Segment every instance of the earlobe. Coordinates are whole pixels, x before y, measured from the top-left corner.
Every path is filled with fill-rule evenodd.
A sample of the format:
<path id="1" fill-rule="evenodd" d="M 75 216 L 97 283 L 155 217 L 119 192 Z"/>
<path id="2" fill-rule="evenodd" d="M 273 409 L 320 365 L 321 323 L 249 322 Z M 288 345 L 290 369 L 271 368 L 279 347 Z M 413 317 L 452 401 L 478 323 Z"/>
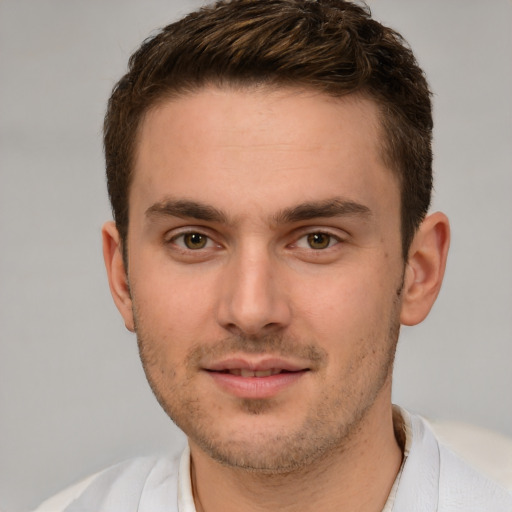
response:
<path id="1" fill-rule="evenodd" d="M 444 275 L 446 264 L 450 238 L 449 221 L 444 214 L 437 212 L 425 218 L 418 230 L 414 238 L 409 251 L 409 256 L 405 272 L 400 322 L 405 325 L 416 325 L 425 319 L 433 305 L 439 293 Z"/>
<path id="2" fill-rule="evenodd" d="M 103 253 L 111 294 L 116 305 L 124 320 L 127 329 L 134 332 L 134 323 L 131 297 L 129 287 L 127 274 L 123 258 L 123 252 L 122 245 L 119 234 L 114 222 L 111 221 L 104 224 L 102 231 Z"/>

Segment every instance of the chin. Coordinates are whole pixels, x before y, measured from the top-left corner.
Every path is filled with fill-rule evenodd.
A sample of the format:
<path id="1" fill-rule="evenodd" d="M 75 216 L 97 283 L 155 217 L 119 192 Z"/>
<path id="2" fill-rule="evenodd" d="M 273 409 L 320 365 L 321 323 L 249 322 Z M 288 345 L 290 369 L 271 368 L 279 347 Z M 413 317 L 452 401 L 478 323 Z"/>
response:
<path id="1" fill-rule="evenodd" d="M 260 412 L 258 416 L 254 415 L 234 428 L 232 422 L 224 430 L 220 424 L 216 432 L 209 428 L 207 432 L 196 429 L 186 432 L 190 440 L 204 453 L 219 463 L 227 467 L 265 474 L 282 474 L 294 472 L 343 450 L 351 435 L 351 427 L 343 427 L 319 428 L 306 420 L 297 428 L 291 429 L 291 425 L 286 420 L 284 425 L 263 417 Z M 251 411 L 259 410 L 260 404 L 252 404 Z"/>

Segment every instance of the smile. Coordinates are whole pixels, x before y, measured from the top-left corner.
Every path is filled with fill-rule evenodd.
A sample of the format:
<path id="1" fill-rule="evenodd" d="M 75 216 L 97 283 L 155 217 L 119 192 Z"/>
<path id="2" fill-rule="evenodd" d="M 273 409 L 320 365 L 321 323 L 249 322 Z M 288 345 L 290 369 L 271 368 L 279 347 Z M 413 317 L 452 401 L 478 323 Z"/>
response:
<path id="1" fill-rule="evenodd" d="M 273 368 L 265 370 L 254 370 L 238 368 L 236 369 L 228 369 L 221 372 L 221 373 L 225 373 L 237 376 L 240 376 L 244 378 L 256 377 L 260 378 L 264 377 L 268 377 L 279 374 L 285 372 L 290 373 L 285 370 L 278 368 Z"/>
<path id="2" fill-rule="evenodd" d="M 204 368 L 205 372 L 222 392 L 238 398 L 251 399 L 266 399 L 274 397 L 298 385 L 310 371 L 310 369 L 287 361 L 271 359 L 255 362 L 235 358 L 222 361 Z"/>

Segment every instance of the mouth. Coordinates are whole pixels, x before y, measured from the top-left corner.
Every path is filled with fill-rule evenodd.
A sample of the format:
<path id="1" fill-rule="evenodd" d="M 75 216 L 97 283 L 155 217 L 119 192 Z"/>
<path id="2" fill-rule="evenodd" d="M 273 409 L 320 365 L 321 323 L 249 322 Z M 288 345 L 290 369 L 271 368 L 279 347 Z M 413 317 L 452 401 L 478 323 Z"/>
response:
<path id="1" fill-rule="evenodd" d="M 261 378 L 268 377 L 285 373 L 294 373 L 296 372 L 286 370 L 279 368 L 272 368 L 265 370 L 253 370 L 242 368 L 235 368 L 233 369 L 229 369 L 221 370 L 219 373 L 232 375 L 245 378 L 253 378 L 251 377 Z M 298 370 L 296 371 L 307 371 L 308 369 Z M 216 371 L 214 370 L 207 370 L 210 371 Z"/>
<path id="2" fill-rule="evenodd" d="M 240 398 L 248 398 L 259 399 L 270 398 L 299 383 L 305 375 L 310 372 L 310 368 L 301 364 L 279 359 L 265 359 L 257 361 L 234 358 L 208 365 L 204 370 L 223 391 Z"/>
<path id="3" fill-rule="evenodd" d="M 243 357 L 232 357 L 205 365 L 204 369 L 207 371 L 233 375 L 241 377 L 268 377 L 279 374 L 307 371 L 310 369 L 307 364 L 303 364 L 299 361 L 295 361 L 274 357 L 247 358 Z"/>

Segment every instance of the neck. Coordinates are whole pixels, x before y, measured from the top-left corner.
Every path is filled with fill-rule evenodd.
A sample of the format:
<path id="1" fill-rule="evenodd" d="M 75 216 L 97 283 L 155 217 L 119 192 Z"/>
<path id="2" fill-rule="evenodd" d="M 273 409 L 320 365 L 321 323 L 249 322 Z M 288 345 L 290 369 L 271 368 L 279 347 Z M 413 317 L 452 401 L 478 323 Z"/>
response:
<path id="1" fill-rule="evenodd" d="M 402 452 L 395 438 L 393 427 L 391 404 L 389 398 L 386 404 L 380 405 L 377 401 L 361 422 L 357 431 L 350 439 L 349 446 L 338 447 L 309 465 L 287 474 L 261 474 L 257 472 L 224 466 L 212 459 L 191 442 L 191 475 L 197 512 L 233 512 L 241 510 L 252 512 L 274 510 L 306 512 L 320 510 L 327 512 L 343 510 L 362 512 L 380 512 L 384 506 L 402 461 Z"/>

